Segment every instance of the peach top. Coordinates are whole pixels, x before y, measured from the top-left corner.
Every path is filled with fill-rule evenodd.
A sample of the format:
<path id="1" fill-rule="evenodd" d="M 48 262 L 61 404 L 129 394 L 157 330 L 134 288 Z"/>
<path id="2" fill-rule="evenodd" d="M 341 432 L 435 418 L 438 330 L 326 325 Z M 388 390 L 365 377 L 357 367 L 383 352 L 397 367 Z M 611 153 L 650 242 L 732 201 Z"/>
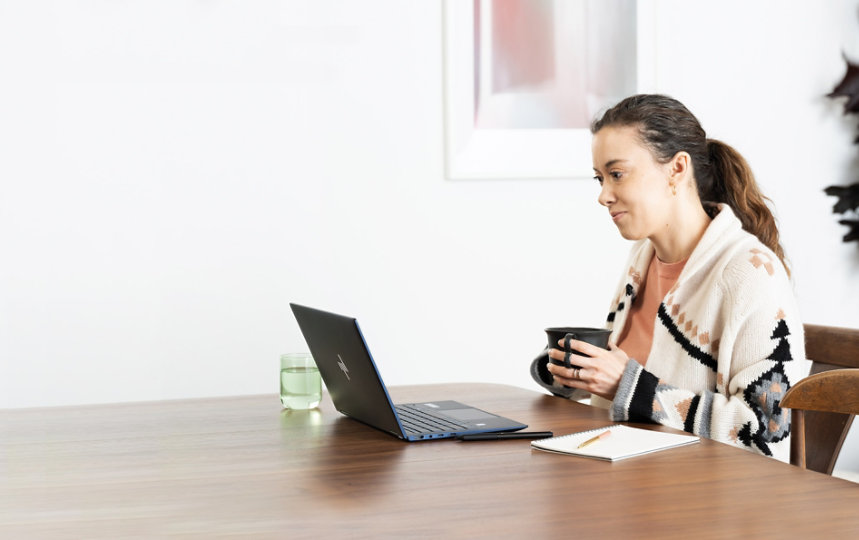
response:
<path id="1" fill-rule="evenodd" d="M 618 347 L 644 367 L 650 352 L 658 309 L 660 304 L 676 282 L 686 263 L 686 259 L 676 263 L 663 263 L 655 254 L 650 262 L 645 280 L 631 306 L 628 321 L 618 341 Z"/>

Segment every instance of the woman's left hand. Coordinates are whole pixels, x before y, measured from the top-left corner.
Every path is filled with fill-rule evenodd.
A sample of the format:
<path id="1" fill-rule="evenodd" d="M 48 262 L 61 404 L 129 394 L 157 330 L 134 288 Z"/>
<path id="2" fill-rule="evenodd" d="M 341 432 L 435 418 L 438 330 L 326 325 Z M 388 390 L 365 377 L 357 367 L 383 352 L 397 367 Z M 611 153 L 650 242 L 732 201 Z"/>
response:
<path id="1" fill-rule="evenodd" d="M 609 400 L 613 400 L 618 388 L 619 383 L 629 359 L 628 355 L 613 343 L 609 344 L 608 350 L 577 340 L 570 340 L 570 348 L 574 351 L 587 355 L 583 356 L 574 353 L 570 355 L 570 362 L 575 367 L 569 368 L 549 362 L 548 369 L 556 382 L 565 386 L 584 390 Z M 550 349 L 548 353 L 550 358 L 562 363 L 565 355 L 564 350 Z M 563 340 L 559 340 L 559 346 L 563 347 Z"/>

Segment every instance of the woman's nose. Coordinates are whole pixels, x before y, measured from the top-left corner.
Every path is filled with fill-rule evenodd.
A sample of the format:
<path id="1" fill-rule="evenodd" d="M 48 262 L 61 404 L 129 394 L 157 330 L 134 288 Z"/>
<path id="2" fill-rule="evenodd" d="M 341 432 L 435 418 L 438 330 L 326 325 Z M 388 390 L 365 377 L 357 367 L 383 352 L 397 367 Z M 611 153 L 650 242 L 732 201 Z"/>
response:
<path id="1" fill-rule="evenodd" d="M 598 199 L 600 204 L 607 207 L 614 202 L 614 198 L 610 188 L 608 182 L 604 182 L 601 187 L 600 193 Z"/>

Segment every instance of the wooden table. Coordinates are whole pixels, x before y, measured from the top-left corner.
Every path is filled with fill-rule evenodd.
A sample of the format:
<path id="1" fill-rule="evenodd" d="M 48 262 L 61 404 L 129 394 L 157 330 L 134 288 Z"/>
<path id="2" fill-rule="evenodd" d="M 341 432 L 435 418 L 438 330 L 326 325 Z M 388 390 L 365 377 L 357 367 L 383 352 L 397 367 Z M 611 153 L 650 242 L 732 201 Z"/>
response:
<path id="1" fill-rule="evenodd" d="M 839 538 L 859 535 L 859 485 L 798 468 L 712 441 L 612 463 L 530 450 L 528 440 L 469 442 L 446 440 L 406 443 L 338 414 L 326 395 L 319 410 L 282 412 L 276 395 L 9 411 L 0 411 L 0 538 L 64 538 L 181 537 L 364 538 L 394 537 L 523 538 L 571 537 L 578 538 L 678 537 L 715 538 Z M 529 430 L 552 430 L 558 435 L 607 425 L 606 411 L 519 388 L 482 383 L 391 388 L 394 402 L 457 399 L 530 424 Z"/>

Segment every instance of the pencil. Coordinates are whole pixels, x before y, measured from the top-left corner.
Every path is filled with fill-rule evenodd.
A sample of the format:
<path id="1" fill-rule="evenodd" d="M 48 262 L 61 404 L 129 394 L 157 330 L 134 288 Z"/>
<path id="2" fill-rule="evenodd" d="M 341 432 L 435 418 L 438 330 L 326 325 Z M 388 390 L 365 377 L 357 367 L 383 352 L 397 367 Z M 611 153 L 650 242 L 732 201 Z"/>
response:
<path id="1" fill-rule="evenodd" d="M 581 444 L 577 446 L 577 449 L 581 449 L 601 439 L 603 439 L 611 435 L 611 430 L 606 430 L 606 431 L 581 443 Z"/>

